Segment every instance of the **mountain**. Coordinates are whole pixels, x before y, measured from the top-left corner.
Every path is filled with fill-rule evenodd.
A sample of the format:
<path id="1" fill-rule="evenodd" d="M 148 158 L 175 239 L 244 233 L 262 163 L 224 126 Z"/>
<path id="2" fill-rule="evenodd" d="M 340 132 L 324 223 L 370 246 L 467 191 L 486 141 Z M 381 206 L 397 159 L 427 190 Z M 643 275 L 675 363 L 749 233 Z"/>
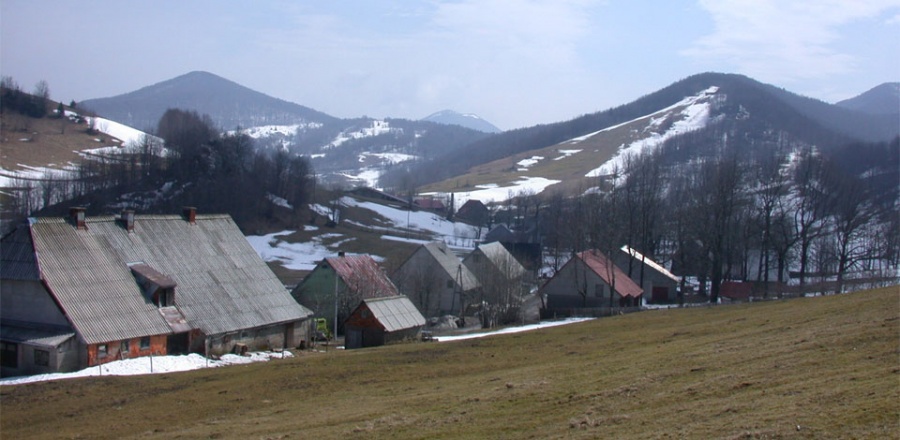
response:
<path id="1" fill-rule="evenodd" d="M 730 130 L 732 142 L 741 141 L 751 149 L 770 142 L 773 134 L 780 133 L 784 138 L 827 150 L 854 141 L 877 142 L 890 140 L 900 133 L 896 118 L 867 114 L 797 95 L 741 75 L 716 73 L 703 73 L 686 78 L 628 104 L 562 122 L 512 130 L 493 135 L 451 154 L 443 155 L 410 169 L 411 179 L 433 191 L 476 190 L 475 185 L 498 186 L 497 192 L 516 191 L 515 183 L 527 178 L 540 178 L 569 183 L 573 190 L 587 188 L 589 174 L 626 151 L 637 151 L 640 146 L 657 146 L 701 129 L 714 126 Z M 391 186 L 402 173 L 393 172 L 383 176 L 382 185 Z M 534 163 L 524 168 L 518 162 L 530 159 Z"/>
<path id="2" fill-rule="evenodd" d="M 836 103 L 837 106 L 857 111 L 878 115 L 882 114 L 895 115 L 900 114 L 900 82 L 892 82 L 890 83 L 884 83 L 869 90 L 855 97 L 844 100 Z"/>
<path id="3" fill-rule="evenodd" d="M 487 133 L 498 133 L 503 131 L 496 126 L 474 114 L 469 113 L 462 114 L 452 110 L 444 110 L 431 114 L 421 120 L 426 121 L 449 125 L 457 125 L 471 129 Z"/>
<path id="4" fill-rule="evenodd" d="M 459 148 L 483 137 L 487 134 L 458 125 L 443 125 L 425 121 L 362 118 L 340 119 L 301 105 L 268 96 L 211 73 L 196 71 L 115 97 L 85 100 L 78 105 L 112 120 L 134 127 L 142 127 L 153 133 L 160 118 L 167 109 L 178 108 L 208 115 L 216 126 L 224 130 L 239 129 L 256 140 L 257 149 L 284 150 L 310 158 L 320 180 L 325 183 L 344 186 L 365 185 L 373 186 L 383 171 L 400 163 L 427 159 Z"/>
<path id="5" fill-rule="evenodd" d="M 214 122 L 223 129 L 283 124 L 295 124 L 301 121 L 309 123 L 323 123 L 337 119 L 309 108 L 263 94 L 208 72 L 194 71 L 132 92 L 112 97 L 81 101 L 79 106 L 93 111 L 102 116 L 136 128 L 153 131 L 161 116 L 168 108 L 179 108 L 209 115 Z"/>

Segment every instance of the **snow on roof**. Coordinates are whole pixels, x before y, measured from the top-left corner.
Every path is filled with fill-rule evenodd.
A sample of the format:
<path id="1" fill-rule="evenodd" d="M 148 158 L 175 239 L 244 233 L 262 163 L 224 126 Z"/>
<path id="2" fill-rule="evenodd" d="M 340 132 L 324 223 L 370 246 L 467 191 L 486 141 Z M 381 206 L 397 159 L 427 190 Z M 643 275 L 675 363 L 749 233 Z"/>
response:
<path id="1" fill-rule="evenodd" d="M 620 249 L 624 252 L 628 253 L 632 257 L 636 259 L 641 261 L 662 274 L 676 282 L 680 282 L 680 278 L 670 272 L 664 267 L 659 264 L 653 260 L 648 258 L 645 258 L 642 254 L 626 245 Z"/>

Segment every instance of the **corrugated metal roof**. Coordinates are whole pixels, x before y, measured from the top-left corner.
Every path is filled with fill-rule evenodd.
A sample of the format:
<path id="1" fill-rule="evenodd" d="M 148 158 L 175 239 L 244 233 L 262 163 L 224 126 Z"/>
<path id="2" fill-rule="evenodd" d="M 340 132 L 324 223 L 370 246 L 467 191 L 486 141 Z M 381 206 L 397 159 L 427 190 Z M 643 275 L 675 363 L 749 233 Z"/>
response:
<path id="1" fill-rule="evenodd" d="M 426 321 L 424 317 L 410 300 L 405 296 L 393 296 L 395 297 L 379 298 L 364 300 L 363 303 L 372 313 L 374 317 L 384 326 L 386 332 L 390 332 L 424 326 Z"/>
<path id="2" fill-rule="evenodd" d="M 464 264 L 471 268 L 475 265 L 481 265 L 473 260 L 478 253 L 482 254 L 493 266 L 495 270 L 499 271 L 510 279 L 513 279 L 524 275 L 526 270 L 504 246 L 498 242 L 491 242 L 493 243 L 482 244 L 464 260 Z"/>
<path id="3" fill-rule="evenodd" d="M 459 282 L 463 291 L 471 290 L 479 287 L 480 284 L 475 276 L 471 272 L 447 247 L 445 243 L 441 242 L 430 242 L 423 246 L 433 257 L 443 269 L 454 281 Z"/>
<path id="4" fill-rule="evenodd" d="M 40 277 L 36 259 L 33 250 L 33 246 L 29 228 L 24 224 L 2 238 L 0 242 L 0 278 L 11 280 L 39 280 Z"/>
<path id="5" fill-rule="evenodd" d="M 76 335 L 72 331 L 62 330 L 51 330 L 14 326 L 3 324 L 0 328 L 0 335 L 2 339 L 7 341 L 47 347 L 56 347 Z"/>
<path id="6" fill-rule="evenodd" d="M 401 294 L 375 260 L 370 255 L 348 255 L 344 256 L 325 258 L 326 262 L 334 269 L 337 274 L 350 289 L 365 298 L 372 298 L 396 296 Z"/>
<path id="7" fill-rule="evenodd" d="M 643 290 L 633 281 L 604 254 L 597 250 L 589 250 L 577 254 L 577 257 L 582 260 L 585 264 L 608 284 L 612 285 L 612 279 L 609 268 L 611 267 L 615 278 L 615 290 L 623 297 L 638 297 L 643 294 Z"/>
<path id="8" fill-rule="evenodd" d="M 176 283 L 175 304 L 190 325 L 210 335 L 298 320 L 311 315 L 309 310 L 296 303 L 246 240 L 228 215 L 197 215 L 196 224 L 191 224 L 178 215 L 137 215 L 133 232 L 128 232 L 113 216 L 86 218 L 87 230 L 77 230 L 62 218 L 42 218 L 32 221 L 31 230 L 44 279 L 80 335 L 88 344 L 173 332 L 157 307 L 143 294 L 128 265 L 137 261 L 150 266 Z"/>

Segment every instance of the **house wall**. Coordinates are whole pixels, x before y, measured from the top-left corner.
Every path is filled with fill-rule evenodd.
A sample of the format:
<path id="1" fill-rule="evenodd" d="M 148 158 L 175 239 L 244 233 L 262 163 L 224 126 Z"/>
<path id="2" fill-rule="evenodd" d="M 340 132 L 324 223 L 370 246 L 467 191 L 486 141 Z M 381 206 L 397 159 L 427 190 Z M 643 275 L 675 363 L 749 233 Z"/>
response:
<path id="1" fill-rule="evenodd" d="M 346 291 L 346 287 L 342 280 L 337 278 L 335 272 L 330 266 L 326 268 L 322 267 L 322 263 L 319 264 L 291 293 L 295 300 L 299 303 L 313 311 L 315 317 L 324 318 L 329 322 L 329 328 L 333 329 L 335 300 L 334 295 L 336 278 L 338 285 L 338 295 Z"/>
<path id="2" fill-rule="evenodd" d="M 420 247 L 392 276 L 391 279 L 401 293 L 408 297 L 426 317 L 433 317 L 448 314 L 458 314 L 461 306 L 455 279 L 444 270 L 424 247 Z"/>
<path id="3" fill-rule="evenodd" d="M 116 341 L 112 341 L 101 344 L 89 344 L 86 348 L 87 358 L 86 367 L 104 364 L 110 362 L 131 358 L 154 355 L 159 356 L 167 355 L 168 351 L 167 343 L 168 339 L 168 335 L 155 335 L 146 337 L 149 339 L 149 347 L 141 348 L 141 342 L 142 338 L 134 338 Z M 105 346 L 105 356 L 101 351 L 101 346 Z M 128 342 L 127 351 L 124 346 L 126 341 Z"/>
<path id="4" fill-rule="evenodd" d="M 207 337 L 209 355 L 221 355 L 234 352 L 237 344 L 244 344 L 249 351 L 264 351 L 283 348 L 286 341 L 285 337 L 293 340 L 293 344 L 289 348 L 295 348 L 301 345 L 301 342 L 309 342 L 310 321 L 305 319 L 285 324 L 281 324 L 216 335 Z"/>
<path id="5" fill-rule="evenodd" d="M 0 284 L 0 303 L 2 307 L 0 311 L 0 320 L 10 320 L 40 324 L 69 327 L 69 323 L 46 289 L 37 281 L 3 280 Z"/>
<path id="6" fill-rule="evenodd" d="M 664 287 L 668 289 L 668 298 L 664 301 L 676 301 L 678 282 L 661 273 L 652 267 L 641 262 L 640 259 L 630 257 L 626 252 L 618 252 L 614 263 L 627 274 L 629 270 L 629 261 L 631 265 L 631 271 L 630 278 L 643 289 L 643 298 L 649 302 L 653 302 L 653 289 L 656 287 Z M 644 275 L 643 284 L 641 281 L 641 269 L 642 263 L 644 267 Z"/>
<path id="7" fill-rule="evenodd" d="M 580 260 L 571 260 L 550 280 L 542 288 L 540 292 L 548 297 L 548 308 L 557 307 L 597 307 L 609 305 L 610 287 L 602 278 L 591 270 Z M 613 300 L 618 305 L 618 294 Z M 585 298 L 580 292 L 586 292 Z M 550 298 L 555 296 L 558 298 Z"/>
<path id="8" fill-rule="evenodd" d="M 2 367 L 0 373 L 3 377 L 76 371 L 85 367 L 78 363 L 80 357 L 78 352 L 80 347 L 75 337 L 72 337 L 57 346 L 49 346 L 24 342 L 17 343 L 17 367 Z"/>

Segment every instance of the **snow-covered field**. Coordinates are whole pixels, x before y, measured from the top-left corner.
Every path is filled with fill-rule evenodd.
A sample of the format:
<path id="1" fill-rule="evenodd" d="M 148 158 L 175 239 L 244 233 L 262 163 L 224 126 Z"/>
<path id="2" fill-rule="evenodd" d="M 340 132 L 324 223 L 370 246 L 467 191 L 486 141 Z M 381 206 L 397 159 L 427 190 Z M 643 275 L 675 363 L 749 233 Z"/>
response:
<path id="1" fill-rule="evenodd" d="M 521 194 L 538 194 L 548 187 L 562 181 L 538 177 L 523 177 L 507 186 L 500 186 L 497 184 L 476 185 L 477 190 L 462 192 L 454 192 L 456 206 L 461 206 L 471 199 L 478 200 L 486 204 L 493 202 L 501 202 Z M 433 195 L 440 195 L 437 193 L 425 193 L 424 196 Z"/>
<path id="2" fill-rule="evenodd" d="M 462 340 L 507 334 L 517 333 L 553 327 L 592 320 L 597 318 L 570 318 L 561 320 L 542 322 L 535 324 L 504 328 L 500 330 L 487 332 L 475 333 L 451 336 L 438 336 L 434 338 L 439 342 L 445 342 Z"/>

